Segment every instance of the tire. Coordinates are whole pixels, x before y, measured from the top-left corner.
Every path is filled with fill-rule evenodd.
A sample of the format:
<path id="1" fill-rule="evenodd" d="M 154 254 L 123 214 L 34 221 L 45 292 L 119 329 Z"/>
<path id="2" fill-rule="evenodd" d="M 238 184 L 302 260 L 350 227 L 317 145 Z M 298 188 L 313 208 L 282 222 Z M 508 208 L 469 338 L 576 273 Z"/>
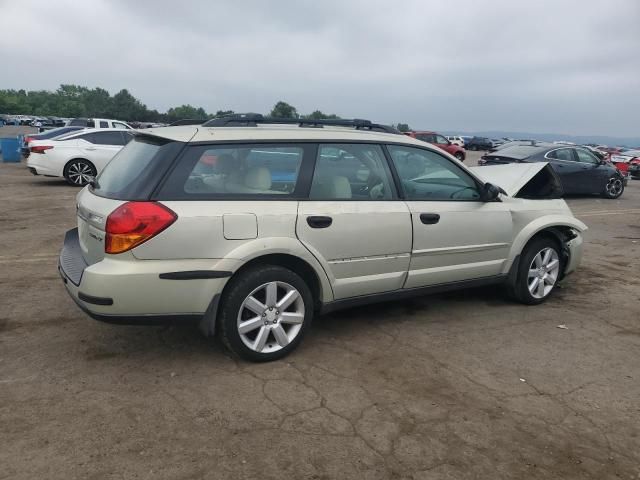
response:
<path id="1" fill-rule="evenodd" d="M 287 355 L 298 346 L 312 321 L 314 306 L 313 297 L 307 284 L 298 274 L 285 268 L 273 265 L 261 265 L 242 272 L 231 280 L 224 293 L 218 318 L 220 330 L 223 342 L 230 351 L 239 357 L 254 362 L 265 362 L 279 359 Z M 290 302 L 282 309 L 283 302 Z"/>
<path id="2" fill-rule="evenodd" d="M 90 181 L 94 179 L 97 174 L 97 171 L 93 164 L 87 160 L 83 159 L 75 159 L 68 162 L 64 169 L 63 174 L 66 181 L 71 185 L 81 187 L 87 185 Z"/>
<path id="3" fill-rule="evenodd" d="M 509 286 L 509 294 L 516 300 L 524 304 L 533 305 L 546 301 L 553 292 L 561 275 L 564 265 L 558 242 L 548 237 L 540 237 L 531 241 L 525 248 L 521 254 L 516 278 L 514 283 Z M 548 260 L 545 255 L 549 255 Z"/>
<path id="4" fill-rule="evenodd" d="M 460 161 L 460 162 L 464 162 L 464 155 L 460 152 L 456 152 L 456 154 L 454 155 L 456 159 Z"/>
<path id="5" fill-rule="evenodd" d="M 616 199 L 620 197 L 624 191 L 624 183 L 622 179 L 616 176 L 611 176 L 613 177 L 609 178 L 602 194 L 603 197 L 610 199 Z"/>

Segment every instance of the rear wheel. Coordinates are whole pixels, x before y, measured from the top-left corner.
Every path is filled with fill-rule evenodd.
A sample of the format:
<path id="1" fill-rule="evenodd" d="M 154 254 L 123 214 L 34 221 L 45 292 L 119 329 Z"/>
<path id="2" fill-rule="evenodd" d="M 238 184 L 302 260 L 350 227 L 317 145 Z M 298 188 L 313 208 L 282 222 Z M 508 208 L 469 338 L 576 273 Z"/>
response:
<path id="1" fill-rule="evenodd" d="M 621 196 L 624 191 L 624 184 L 622 179 L 616 176 L 612 176 L 607 182 L 603 196 L 610 199 L 615 199 Z"/>
<path id="2" fill-rule="evenodd" d="M 69 184 L 76 186 L 84 186 L 93 181 L 97 173 L 95 168 L 92 163 L 87 160 L 81 159 L 73 159 L 66 165 L 63 173 L 64 177 Z"/>
<path id="3" fill-rule="evenodd" d="M 284 357 L 298 346 L 310 324 L 313 316 L 313 299 L 309 287 L 299 275 L 285 268 L 271 265 L 264 265 L 247 270 L 232 280 L 225 292 L 218 319 L 223 341 L 232 352 L 244 359 L 259 362 L 271 361 Z"/>
<path id="4" fill-rule="evenodd" d="M 557 242 L 549 238 L 542 237 L 532 241 L 526 246 L 521 255 L 515 284 L 511 286 L 510 293 L 517 300 L 526 304 L 538 304 L 544 302 L 554 290 L 562 270 L 562 261 L 559 247 Z"/>

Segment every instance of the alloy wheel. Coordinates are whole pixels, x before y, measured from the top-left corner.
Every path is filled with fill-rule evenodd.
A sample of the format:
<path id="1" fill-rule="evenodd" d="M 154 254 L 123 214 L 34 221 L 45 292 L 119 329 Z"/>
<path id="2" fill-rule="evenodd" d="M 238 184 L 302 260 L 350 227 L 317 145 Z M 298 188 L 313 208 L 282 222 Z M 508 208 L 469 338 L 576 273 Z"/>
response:
<path id="1" fill-rule="evenodd" d="M 305 315 L 305 306 L 302 296 L 298 290 L 288 283 L 277 281 L 273 281 L 261 285 L 252 291 L 241 304 L 237 318 L 237 329 L 242 342 L 251 350 L 260 353 L 271 353 L 282 349 L 294 340 L 301 330 Z"/>
<path id="2" fill-rule="evenodd" d="M 531 295 L 537 299 L 541 299 L 547 296 L 554 287 L 558 277 L 560 269 L 560 262 L 558 254 L 554 248 L 546 247 L 537 253 L 534 257 L 529 268 L 527 280 L 528 289 Z"/>
<path id="3" fill-rule="evenodd" d="M 94 179 L 95 175 L 92 167 L 84 162 L 78 161 L 70 164 L 67 171 L 67 175 L 69 179 L 73 184 L 80 185 L 85 185 Z"/>
<path id="4" fill-rule="evenodd" d="M 623 183 L 621 179 L 612 176 L 609 180 L 606 186 L 606 191 L 609 196 L 613 198 L 618 197 L 622 193 L 623 187 Z"/>

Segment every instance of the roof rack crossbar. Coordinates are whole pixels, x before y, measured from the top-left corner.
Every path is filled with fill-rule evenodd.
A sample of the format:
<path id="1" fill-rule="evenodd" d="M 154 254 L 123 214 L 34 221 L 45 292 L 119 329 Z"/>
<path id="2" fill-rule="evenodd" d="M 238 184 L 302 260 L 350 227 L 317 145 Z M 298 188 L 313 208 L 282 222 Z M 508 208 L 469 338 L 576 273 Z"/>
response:
<path id="1" fill-rule="evenodd" d="M 372 123 L 371 121 L 363 119 L 313 119 L 291 118 L 266 117 L 261 114 L 249 113 L 244 114 L 234 114 L 214 118 L 204 123 L 203 127 L 253 127 L 259 124 L 286 124 L 297 125 L 301 127 L 321 128 L 325 126 L 336 126 L 353 127 L 358 130 L 366 130 L 383 132 L 397 134 L 401 134 L 401 132 L 390 126 Z"/>

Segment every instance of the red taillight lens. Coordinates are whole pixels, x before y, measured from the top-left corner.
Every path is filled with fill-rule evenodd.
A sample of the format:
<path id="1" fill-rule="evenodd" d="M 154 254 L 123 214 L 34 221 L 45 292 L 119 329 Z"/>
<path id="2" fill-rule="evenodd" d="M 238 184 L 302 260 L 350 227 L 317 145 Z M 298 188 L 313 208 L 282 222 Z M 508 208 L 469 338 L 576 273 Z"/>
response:
<path id="1" fill-rule="evenodd" d="M 33 138 L 29 136 L 28 136 L 24 138 L 24 143 L 27 144 L 31 141 L 33 140 Z"/>
<path id="2" fill-rule="evenodd" d="M 165 206 L 155 202 L 127 202 L 116 209 L 107 217 L 106 226 L 105 253 L 116 254 L 126 252 L 157 235 L 176 221 L 177 215 Z"/>
<path id="3" fill-rule="evenodd" d="M 37 153 L 42 154 L 47 150 L 53 149 L 55 147 L 51 146 L 34 146 L 30 147 L 30 152 L 33 153 Z"/>

